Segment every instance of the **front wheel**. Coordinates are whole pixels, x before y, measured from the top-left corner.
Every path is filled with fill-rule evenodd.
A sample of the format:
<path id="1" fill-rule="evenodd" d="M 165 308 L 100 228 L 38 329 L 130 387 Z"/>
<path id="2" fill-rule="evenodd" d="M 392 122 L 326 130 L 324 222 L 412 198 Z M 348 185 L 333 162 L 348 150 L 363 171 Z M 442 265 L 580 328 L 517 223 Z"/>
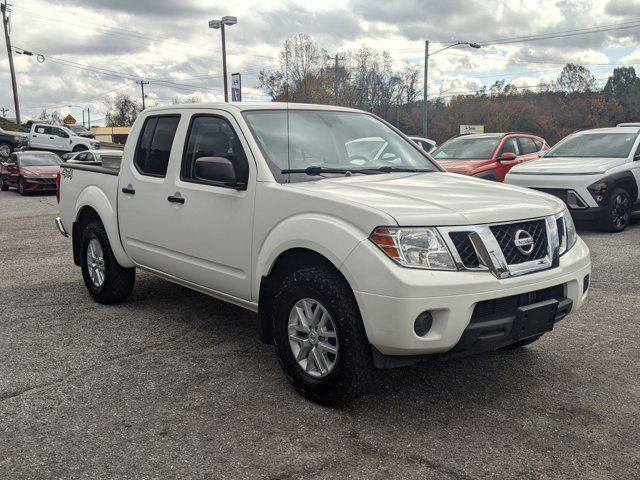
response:
<path id="1" fill-rule="evenodd" d="M 81 267 L 85 286 L 94 300 L 100 303 L 111 303 L 123 301 L 131 295 L 135 281 L 135 268 L 125 268 L 120 265 L 113 254 L 106 232 L 100 222 L 94 222 L 87 225 L 82 233 L 81 246 Z"/>
<path id="2" fill-rule="evenodd" d="M 291 385 L 304 397 L 319 404 L 328 405 L 344 402 L 363 391 L 374 372 L 371 350 L 354 296 L 346 281 L 335 272 L 325 267 L 311 267 L 292 272 L 281 281 L 274 298 L 272 322 L 275 348 L 282 369 Z"/>
<path id="3" fill-rule="evenodd" d="M 19 194 L 23 196 L 27 193 L 25 184 L 23 179 L 21 178 L 19 178 L 18 183 L 18 190 Z"/>
<path id="4" fill-rule="evenodd" d="M 605 215 L 602 226 L 605 231 L 617 233 L 623 231 L 627 226 L 630 220 L 632 200 L 627 190 L 621 188 L 617 188 L 612 191 L 608 201 L 605 207 Z"/>
<path id="5" fill-rule="evenodd" d="M 80 152 L 88 150 L 88 149 L 86 146 L 82 145 L 78 145 L 73 148 L 73 152 Z"/>
<path id="6" fill-rule="evenodd" d="M 9 186 L 4 180 L 4 178 L 1 174 L 0 176 L 0 191 L 7 191 L 9 190 Z"/>
<path id="7" fill-rule="evenodd" d="M 13 152 L 13 148 L 11 144 L 7 143 L 0 143 L 0 157 L 8 158 L 7 157 Z"/>

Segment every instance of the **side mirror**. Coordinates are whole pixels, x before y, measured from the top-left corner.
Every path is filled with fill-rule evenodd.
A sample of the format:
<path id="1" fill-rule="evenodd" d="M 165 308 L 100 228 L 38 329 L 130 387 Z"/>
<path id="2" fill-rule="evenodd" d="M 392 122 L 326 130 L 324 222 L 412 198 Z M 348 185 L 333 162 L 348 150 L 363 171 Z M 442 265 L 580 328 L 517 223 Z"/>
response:
<path id="1" fill-rule="evenodd" d="M 246 184 L 238 182 L 234 166 L 230 160 L 224 157 L 201 157 L 195 161 L 195 175 L 197 179 L 209 182 L 221 183 L 226 186 L 242 190 L 246 188 Z"/>
<path id="2" fill-rule="evenodd" d="M 510 152 L 505 152 L 504 154 L 503 152 L 497 160 L 500 161 L 512 161 L 516 159 L 517 157 L 518 156 L 514 153 Z"/>

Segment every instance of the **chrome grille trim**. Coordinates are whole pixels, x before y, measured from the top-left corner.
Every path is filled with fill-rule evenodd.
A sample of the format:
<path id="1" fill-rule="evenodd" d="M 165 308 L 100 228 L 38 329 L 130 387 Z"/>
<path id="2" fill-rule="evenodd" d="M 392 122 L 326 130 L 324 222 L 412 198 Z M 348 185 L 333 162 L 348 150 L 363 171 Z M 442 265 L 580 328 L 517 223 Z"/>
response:
<path id="1" fill-rule="evenodd" d="M 453 257 L 459 271 L 474 271 L 478 272 L 489 271 L 499 279 L 513 277 L 553 268 L 559 262 L 560 240 L 557 219 L 561 217 L 561 213 L 550 216 L 480 225 L 447 227 L 438 227 L 442 237 Z M 547 249 L 546 254 L 543 258 L 522 263 L 509 265 L 490 227 L 517 224 L 524 222 L 532 222 L 538 220 L 544 221 L 547 235 Z M 467 232 L 478 257 L 480 265 L 476 267 L 469 267 L 465 266 L 450 235 L 453 232 Z"/>

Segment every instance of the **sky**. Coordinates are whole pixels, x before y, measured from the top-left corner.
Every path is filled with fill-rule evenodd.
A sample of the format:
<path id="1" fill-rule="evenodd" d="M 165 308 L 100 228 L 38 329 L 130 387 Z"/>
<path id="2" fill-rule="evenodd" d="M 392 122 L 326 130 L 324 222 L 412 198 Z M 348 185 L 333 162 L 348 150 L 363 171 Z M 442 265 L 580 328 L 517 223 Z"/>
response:
<path id="1" fill-rule="evenodd" d="M 481 43 L 482 49 L 452 48 L 429 57 L 429 96 L 472 91 L 501 79 L 523 88 L 556 79 L 563 65 L 570 62 L 586 65 L 602 85 L 616 66 L 640 64 L 640 0 L 343 0 L 276 0 L 221 2 L 191 0 L 11 0 L 11 39 L 13 47 L 37 53 L 42 57 L 14 55 L 23 120 L 37 117 L 43 109 L 82 118 L 82 110 L 90 107 L 93 124 L 104 123 L 104 98 L 122 92 L 140 98 L 140 86 L 134 82 L 144 78 L 148 104 L 170 104 L 173 98 L 195 95 L 206 101 L 223 101 L 220 30 L 208 29 L 208 21 L 227 15 L 238 16 L 238 24 L 226 29 L 228 72 L 242 72 L 244 101 L 269 101 L 259 88 L 258 71 L 278 67 L 278 54 L 285 40 L 299 33 L 308 34 L 331 55 L 366 46 L 391 53 L 398 68 L 411 63 L 423 68 L 425 39 L 430 41 L 431 53 L 456 41 Z M 4 43 L 0 41 L 0 107 L 10 108 L 7 117 L 14 117 L 8 59 Z M 496 40 L 591 28 L 600 27 L 599 32 L 544 40 L 501 43 Z"/>

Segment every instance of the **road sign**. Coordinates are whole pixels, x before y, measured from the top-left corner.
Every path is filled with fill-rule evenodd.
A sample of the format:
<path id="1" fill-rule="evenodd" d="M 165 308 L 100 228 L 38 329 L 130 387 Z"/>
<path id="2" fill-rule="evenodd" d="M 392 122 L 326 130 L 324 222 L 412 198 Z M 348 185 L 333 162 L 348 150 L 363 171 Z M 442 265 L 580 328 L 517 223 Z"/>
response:
<path id="1" fill-rule="evenodd" d="M 460 134 L 473 134 L 484 133 L 484 125 L 460 125 Z"/>
<path id="2" fill-rule="evenodd" d="M 64 118 L 63 123 L 66 125 L 72 125 L 76 124 L 76 119 L 70 114 L 69 114 Z"/>

